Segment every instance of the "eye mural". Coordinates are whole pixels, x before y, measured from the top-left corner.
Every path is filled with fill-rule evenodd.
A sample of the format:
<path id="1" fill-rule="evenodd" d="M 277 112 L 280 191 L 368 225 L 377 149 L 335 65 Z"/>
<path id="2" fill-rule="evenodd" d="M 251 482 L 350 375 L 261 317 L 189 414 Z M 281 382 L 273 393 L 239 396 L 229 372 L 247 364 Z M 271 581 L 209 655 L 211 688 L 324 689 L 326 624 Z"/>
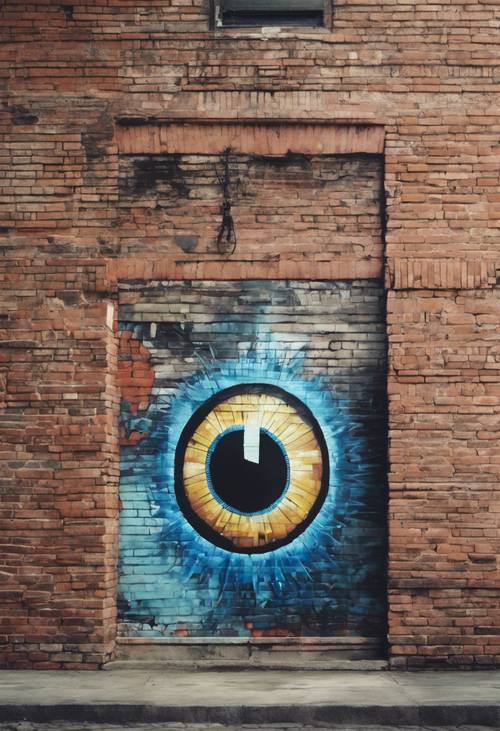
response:
<path id="1" fill-rule="evenodd" d="M 202 405 L 191 418 L 183 431 L 176 451 L 175 470 L 176 496 L 182 511 L 193 527 L 209 541 L 227 550 L 242 553 L 264 553 L 290 543 L 307 528 L 319 512 L 328 490 L 329 462 L 325 441 L 319 425 L 305 404 L 282 389 L 265 384 L 246 384 L 224 390 Z"/>
<path id="2" fill-rule="evenodd" d="M 385 353 L 382 289 L 375 283 L 256 281 L 213 282 L 199 281 L 123 285 L 123 301 L 120 307 L 120 368 L 122 373 L 120 491 L 120 631 L 130 636 L 150 637 L 383 636 L 385 625 L 385 522 L 386 518 Z"/>

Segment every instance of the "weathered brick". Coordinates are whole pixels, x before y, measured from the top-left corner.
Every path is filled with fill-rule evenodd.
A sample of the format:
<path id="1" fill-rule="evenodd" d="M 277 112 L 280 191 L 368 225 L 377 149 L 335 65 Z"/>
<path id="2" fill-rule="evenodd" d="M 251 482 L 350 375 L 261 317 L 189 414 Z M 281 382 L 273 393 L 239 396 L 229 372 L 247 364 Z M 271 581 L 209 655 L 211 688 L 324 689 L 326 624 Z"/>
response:
<path id="1" fill-rule="evenodd" d="M 0 570 L 8 575 L 2 597 L 2 663 L 19 667 L 94 667 L 111 657 L 115 637 L 118 451 L 117 341 L 110 327 L 107 304 L 116 303 L 118 280 L 375 279 L 385 267 L 389 353 L 389 615 L 391 655 L 395 667 L 496 665 L 499 660 L 499 404 L 499 193 L 498 9 L 495 3 L 439 0 L 433 4 L 328 2 L 327 29 L 283 29 L 272 34 L 256 29 L 212 31 L 205 0 L 139 3 L 120 0 L 71 3 L 4 1 L 0 8 L 0 85 L 8 101 L 0 113 L 0 338 L 0 406 L 2 525 Z M 234 256 L 217 252 L 215 238 L 221 201 L 213 167 L 231 134 L 242 179 L 233 209 L 240 237 Z M 311 155 L 307 174 L 296 158 L 277 173 L 268 159 L 257 171 L 252 156 L 294 153 Z M 130 397 L 138 409 L 151 381 L 147 357 L 137 351 L 136 392 Z M 133 168 L 156 155 L 156 177 L 139 192 Z M 352 350 L 348 341 L 330 350 L 348 367 Z M 287 135 L 298 122 L 312 150 Z M 92 579 L 70 569 L 92 566 Z M 128 434 L 130 445 L 142 439 L 142 431 Z M 328 179 L 320 171 L 327 151 Z"/>

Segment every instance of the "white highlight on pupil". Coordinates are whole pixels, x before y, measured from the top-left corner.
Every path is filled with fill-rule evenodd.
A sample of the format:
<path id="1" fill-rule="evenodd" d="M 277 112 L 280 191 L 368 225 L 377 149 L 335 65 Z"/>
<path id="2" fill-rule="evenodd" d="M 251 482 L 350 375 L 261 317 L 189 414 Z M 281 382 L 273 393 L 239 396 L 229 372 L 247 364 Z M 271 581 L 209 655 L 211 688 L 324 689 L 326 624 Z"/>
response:
<path id="1" fill-rule="evenodd" d="M 260 460 L 260 427 L 261 429 L 260 421 L 247 421 L 244 428 L 244 460 L 258 464 Z"/>

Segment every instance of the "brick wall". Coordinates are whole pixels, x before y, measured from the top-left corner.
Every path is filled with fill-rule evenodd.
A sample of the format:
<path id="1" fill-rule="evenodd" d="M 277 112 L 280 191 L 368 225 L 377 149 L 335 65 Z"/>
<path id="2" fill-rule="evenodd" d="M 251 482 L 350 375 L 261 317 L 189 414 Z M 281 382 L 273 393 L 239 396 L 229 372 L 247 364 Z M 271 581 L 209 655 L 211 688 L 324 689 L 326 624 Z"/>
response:
<path id="1" fill-rule="evenodd" d="M 391 377 L 390 382 L 391 407 L 390 594 L 393 648 L 395 665 L 403 664 L 409 654 L 415 666 L 446 660 L 451 645 L 454 649 L 452 664 L 492 665 L 498 653 L 498 556 L 498 456 L 496 447 L 498 412 L 498 316 L 500 303 L 497 291 L 457 291 L 416 291 L 390 295 L 389 316 Z"/>
<path id="2" fill-rule="evenodd" d="M 88 667 L 109 657 L 114 637 L 117 450 L 114 365 L 116 342 L 107 326 L 107 302 L 116 302 L 116 279 L 250 278 L 345 279 L 377 276 L 376 267 L 355 255 L 342 261 L 301 261 L 301 250 L 264 251 L 274 259 L 220 255 L 209 247 L 209 235 L 195 252 L 178 249 L 163 209 L 140 203 L 136 212 L 120 194 L 119 173 L 128 165 L 119 132 L 125 118 L 133 137 L 142 140 L 136 155 L 150 154 L 158 122 L 174 119 L 207 122 L 266 120 L 275 126 L 294 121 L 377 127 L 384 132 L 385 264 L 388 295 L 390 471 L 390 527 L 389 614 L 391 659 L 396 666 L 495 664 L 499 659 L 498 480 L 495 470 L 500 378 L 498 360 L 499 183 L 498 8 L 494 3 L 335 3 L 330 29 L 210 31 L 207 1 L 142 3 L 120 0 L 74 1 L 73 5 L 5 0 L 0 7 L 0 91 L 6 103 L 0 110 L 0 217 L 2 297 L 0 383 L 3 389 L 2 512 L 7 546 L 2 551 L 2 656 L 5 664 L 34 667 L 75 662 Z M 71 521 L 82 520 L 89 537 L 80 538 Z M 88 502 L 76 499 L 85 484 L 93 496 Z M 97 470 L 96 477 L 69 474 L 76 469 Z M 246 154 L 254 153 L 252 132 L 246 132 Z M 60 502 L 77 502 L 70 519 Z M 318 132 L 301 137 L 324 144 Z M 149 220 L 163 224 L 162 236 Z M 90 565 L 91 579 L 81 569 Z M 345 146 L 335 154 L 351 154 Z"/>
<path id="3" fill-rule="evenodd" d="M 19 259 L 19 252 L 6 248 L 4 263 L 1 373 L 3 390 L 2 417 L 1 525 L 0 552 L 2 557 L 1 624 L 3 662 L 20 668 L 97 667 L 113 652 L 116 610 L 116 486 L 117 391 L 114 378 L 118 355 L 113 330 L 113 306 L 95 293 L 103 284 L 103 267 L 91 260 L 71 260 L 42 256 L 35 250 Z"/>
<path id="4" fill-rule="evenodd" d="M 364 260 L 380 260 L 382 252 L 380 208 L 381 163 L 378 156 L 310 156 L 291 153 L 280 157 L 235 154 L 229 157 L 233 197 L 232 213 L 237 237 L 236 257 L 251 261 L 288 259 L 311 262 L 327 262 L 346 254 Z M 220 155 L 205 156 L 175 154 L 120 155 L 119 181 L 120 191 L 120 225 L 130 230 L 130 238 L 122 237 L 122 252 L 134 255 L 142 251 L 146 239 L 154 253 L 161 247 L 168 256 L 185 253 L 200 256 L 217 254 L 217 233 L 221 223 L 221 193 L 218 178 L 223 169 Z"/>

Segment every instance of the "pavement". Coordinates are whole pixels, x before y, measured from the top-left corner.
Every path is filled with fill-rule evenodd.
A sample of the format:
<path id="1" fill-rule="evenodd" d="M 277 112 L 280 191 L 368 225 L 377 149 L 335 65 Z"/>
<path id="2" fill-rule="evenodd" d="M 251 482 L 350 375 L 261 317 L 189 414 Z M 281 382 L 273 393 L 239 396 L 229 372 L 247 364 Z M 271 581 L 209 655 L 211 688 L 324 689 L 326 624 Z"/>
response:
<path id="1" fill-rule="evenodd" d="M 56 722 L 52 724 L 37 724 L 20 722 L 11 724 L 0 724 L 0 731 L 121 731 L 125 728 L 129 731 L 299 731 L 359 731 L 366 731 L 367 726 L 306 726 L 299 724 L 288 725 L 276 724 L 263 726 L 247 725 L 230 727 L 218 724 L 171 724 L 131 725 L 127 724 L 118 726 L 114 725 L 76 724 L 69 724 L 65 722 Z M 489 731 L 488 727 L 480 726 L 426 726 L 424 731 Z M 408 726 L 370 726 L 370 731 L 422 731 L 422 727 Z"/>
<path id="2" fill-rule="evenodd" d="M 225 729 L 259 729 L 330 728 L 341 725 L 362 729 L 419 727 L 442 729 L 448 726 L 500 728 L 500 671 L 399 673 L 395 672 L 301 672 L 285 671 L 207 672 L 152 670 L 117 670 L 109 672 L 67 671 L 0 671 L 0 727 L 16 731 L 32 731 L 28 724 L 24 729 L 20 723 L 32 724 L 37 731 L 49 723 L 48 729 L 88 730 L 99 724 L 100 731 L 122 728 L 152 729 L 211 729 L 221 723 Z"/>

